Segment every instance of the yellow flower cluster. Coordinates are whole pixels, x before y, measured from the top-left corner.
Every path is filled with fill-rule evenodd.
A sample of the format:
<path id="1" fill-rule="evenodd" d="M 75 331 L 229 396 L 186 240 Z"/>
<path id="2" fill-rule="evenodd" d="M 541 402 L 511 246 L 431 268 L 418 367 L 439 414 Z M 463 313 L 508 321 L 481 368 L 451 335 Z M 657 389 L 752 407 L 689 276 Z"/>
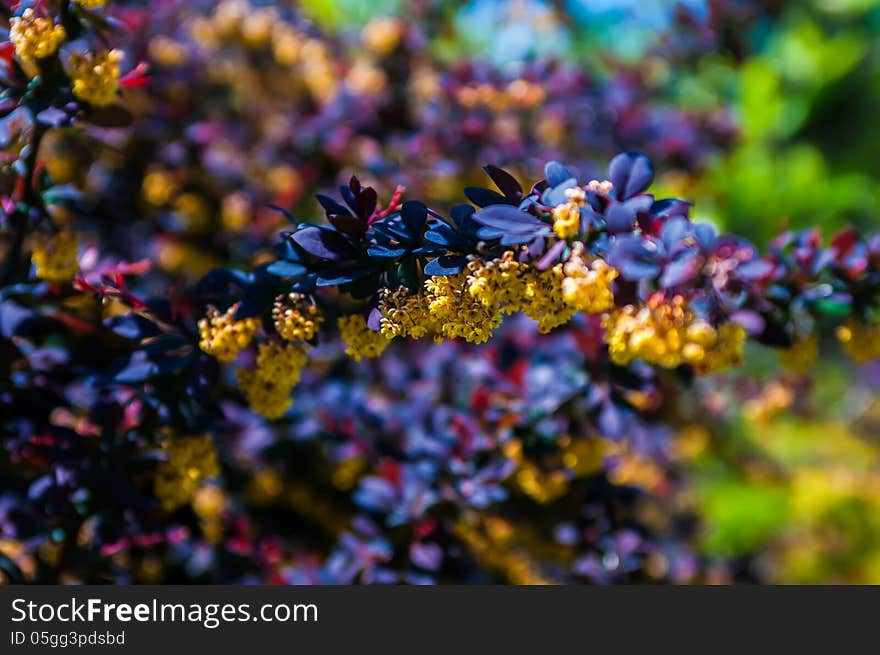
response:
<path id="1" fill-rule="evenodd" d="M 727 323 L 716 329 L 704 320 L 697 318 L 683 296 L 675 296 L 669 302 L 659 294 L 655 294 L 644 307 L 639 308 L 631 305 L 616 310 L 605 317 L 606 339 L 612 361 L 619 365 L 625 365 L 636 359 L 667 368 L 674 368 L 683 364 L 690 364 L 699 374 L 706 374 L 741 363 L 746 333 L 739 324 Z"/>
<path id="2" fill-rule="evenodd" d="M 568 239 L 576 237 L 580 233 L 581 217 L 581 208 L 586 204 L 586 195 L 584 189 L 579 187 L 574 187 L 565 191 L 568 202 L 557 205 L 553 210 L 552 214 L 554 222 L 553 229 L 559 238 L 564 239 Z"/>
<path id="3" fill-rule="evenodd" d="M 296 345 L 272 342 L 259 345 L 256 370 L 237 370 L 237 379 L 252 410 L 270 420 L 280 418 L 289 408 L 292 402 L 291 392 L 299 381 L 301 373 L 307 362 L 307 356 L 304 350 Z"/>
<path id="4" fill-rule="evenodd" d="M 467 279 L 468 293 L 488 308 L 498 308 L 502 314 L 512 314 L 522 310 L 525 293 L 525 280 L 523 274 L 527 269 L 526 265 L 516 261 L 514 252 L 508 250 L 500 258 L 485 262 L 474 260 L 469 262 Z"/>
<path id="5" fill-rule="evenodd" d="M 288 341 L 309 341 L 313 339 L 324 320 L 323 316 L 317 306 L 306 301 L 305 295 L 292 293 L 287 297 L 294 305 L 288 306 L 279 298 L 273 306 L 272 314 L 276 330 L 282 338 Z"/>
<path id="6" fill-rule="evenodd" d="M 582 248 L 577 248 L 562 268 L 565 276 L 562 282 L 562 296 L 565 302 L 576 310 L 592 314 L 597 314 L 609 311 L 614 308 L 614 298 L 611 286 L 613 282 L 618 276 L 618 271 L 607 264 L 604 260 L 597 258 L 588 266 L 583 257 Z"/>
<path id="7" fill-rule="evenodd" d="M 863 364 L 880 357 L 880 324 L 869 325 L 852 319 L 844 325 L 837 328 L 836 334 L 844 349 L 854 362 Z"/>
<path id="8" fill-rule="evenodd" d="M 483 343 L 489 340 L 493 331 L 502 323 L 502 314 L 498 306 L 488 306 L 479 299 L 470 293 L 470 271 L 466 268 L 456 275 L 431 277 L 426 280 L 425 287 L 430 314 L 438 323 L 441 335 L 448 338 L 461 338 L 472 343 Z"/>
<path id="9" fill-rule="evenodd" d="M 204 435 L 170 439 L 165 442 L 162 447 L 166 454 L 166 458 L 160 465 L 157 471 L 154 483 L 155 492 L 165 510 L 170 511 L 191 501 L 203 480 L 218 475 L 219 469 L 216 455 L 210 435 Z"/>
<path id="10" fill-rule="evenodd" d="M 439 336 L 440 328 L 436 320 L 430 313 L 429 304 L 425 295 L 421 294 L 412 294 L 406 288 L 402 287 L 394 291 L 385 288 L 381 292 L 379 308 L 382 315 L 380 333 L 390 340 L 396 337 L 410 337 L 414 339 L 420 339 L 430 335 L 435 337 L 435 341 L 443 339 Z"/>
<path id="11" fill-rule="evenodd" d="M 123 57 L 123 52 L 114 49 L 98 53 L 78 53 L 71 55 L 69 63 L 69 73 L 73 83 L 73 93 L 79 99 L 99 107 L 110 105 L 115 101 L 119 87 L 120 69 L 119 64 Z"/>
<path id="12" fill-rule="evenodd" d="M 470 109 L 485 107 L 494 112 L 499 113 L 512 108 L 533 108 L 543 104 L 546 99 L 546 92 L 542 85 L 520 78 L 512 81 L 501 89 L 489 83 L 471 84 L 459 88 L 456 93 L 456 100 L 463 108 Z"/>
<path id="13" fill-rule="evenodd" d="M 780 352 L 780 362 L 785 369 L 794 373 L 802 375 L 808 373 L 816 362 L 819 354 L 818 339 L 816 335 L 809 335 L 809 336 L 797 338 L 789 349 L 784 350 Z"/>
<path id="14" fill-rule="evenodd" d="M 71 280 L 80 268 L 77 259 L 78 238 L 74 232 L 63 231 L 51 238 L 40 241 L 35 245 L 32 255 L 32 260 L 36 267 L 36 277 L 49 281 L 61 282 Z"/>
<path id="15" fill-rule="evenodd" d="M 345 352 L 356 361 L 360 361 L 363 357 L 372 358 L 377 357 L 382 353 L 389 343 L 389 339 L 379 331 L 371 330 L 366 324 L 364 317 L 358 314 L 338 318 L 338 327 L 341 336 L 348 346 Z"/>
<path id="16" fill-rule="evenodd" d="M 20 17 L 10 18 L 9 39 L 15 47 L 16 54 L 22 61 L 29 61 L 46 58 L 54 54 L 67 37 L 65 27 L 59 24 L 55 24 L 52 18 L 37 16 L 33 9 L 29 8 L 24 11 Z"/>
<path id="17" fill-rule="evenodd" d="M 553 329 L 568 322 L 576 312 L 575 308 L 567 304 L 563 296 L 562 285 L 565 278 L 564 267 L 561 263 L 541 272 L 534 268 L 530 268 L 526 271 L 524 296 L 526 301 L 523 306 L 523 312 L 538 323 L 538 328 L 541 333 L 548 333 Z"/>
<path id="18" fill-rule="evenodd" d="M 240 351 L 249 345 L 254 335 L 260 326 L 259 318 L 249 318 L 237 321 L 233 318 L 238 306 L 234 304 L 223 314 L 214 308 L 209 308 L 207 315 L 199 321 L 198 325 L 200 334 L 200 348 L 206 353 L 215 357 L 222 362 L 230 362 L 234 360 Z"/>
<path id="19" fill-rule="evenodd" d="M 434 333 L 447 338 L 460 338 L 473 343 L 485 343 L 501 323 L 504 315 L 522 312 L 537 322 L 540 333 L 546 333 L 570 320 L 577 311 L 602 312 L 613 307 L 613 296 L 610 286 L 618 273 L 602 261 L 597 260 L 589 268 L 579 254 L 568 265 L 558 264 L 547 270 L 542 271 L 516 260 L 514 252 L 510 251 L 491 261 L 472 259 L 464 270 L 456 275 L 430 277 L 425 283 L 426 304 L 418 297 L 403 296 L 399 293 L 385 295 L 383 306 L 383 331 L 390 338 L 402 335 L 419 337 Z"/>
<path id="20" fill-rule="evenodd" d="M 107 0 L 75 0 L 76 4 L 86 9 L 94 10 L 103 8 L 107 4 Z"/>

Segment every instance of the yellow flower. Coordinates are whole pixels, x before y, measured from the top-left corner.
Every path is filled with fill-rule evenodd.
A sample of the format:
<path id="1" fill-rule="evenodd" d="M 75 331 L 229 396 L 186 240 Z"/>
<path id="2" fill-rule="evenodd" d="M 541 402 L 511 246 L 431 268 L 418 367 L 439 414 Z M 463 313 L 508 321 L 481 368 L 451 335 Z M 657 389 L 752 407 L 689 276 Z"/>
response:
<path id="1" fill-rule="evenodd" d="M 470 293 L 468 280 L 470 273 L 467 268 L 457 274 L 449 276 L 435 276 L 425 280 L 425 288 L 430 314 L 438 324 L 442 336 L 449 338 L 461 338 L 472 343 L 484 343 L 490 338 L 493 332 L 502 322 L 502 313 L 498 306 L 488 306 Z"/>
<path id="2" fill-rule="evenodd" d="M 737 324 L 727 323 L 717 329 L 695 315 L 682 296 L 676 296 L 668 301 L 659 294 L 655 294 L 643 308 L 631 305 L 615 310 L 605 317 L 606 338 L 611 359 L 615 364 L 625 365 L 637 359 L 666 368 L 675 368 L 683 364 L 692 365 L 697 373 L 705 375 L 741 363 L 746 335 L 745 330 Z"/>
<path id="3" fill-rule="evenodd" d="M 565 193 L 568 198 L 568 202 L 557 205 L 553 210 L 552 215 L 554 220 L 553 229 L 559 238 L 563 239 L 567 239 L 575 237 L 579 234 L 581 222 L 581 208 L 586 204 L 586 195 L 583 188 L 576 187 L 575 188 L 567 189 Z"/>
<path id="4" fill-rule="evenodd" d="M 303 38 L 295 28 L 288 23 L 280 22 L 273 27 L 272 40 L 273 55 L 277 63 L 282 66 L 292 66 L 298 62 L 303 42 Z"/>
<path id="5" fill-rule="evenodd" d="M 475 260 L 469 262 L 467 282 L 468 293 L 488 308 L 498 308 L 502 314 L 512 314 L 522 310 L 525 293 L 525 280 L 522 274 L 528 269 L 526 265 L 516 261 L 514 252 L 508 250 L 499 258 L 486 262 Z"/>
<path id="6" fill-rule="evenodd" d="M 582 311 L 592 314 L 598 314 L 611 310 L 614 306 L 614 298 L 611 286 L 618 275 L 618 271 L 607 264 L 604 260 L 597 258 L 588 266 L 582 255 L 581 249 L 577 248 L 568 262 L 564 265 L 563 270 L 565 277 L 562 282 L 562 296 L 566 303 L 578 311 Z"/>
<path id="7" fill-rule="evenodd" d="M 239 384 L 252 410 L 271 420 L 277 419 L 284 415 L 292 403 L 291 392 L 299 381 L 302 370 L 307 363 L 307 354 L 301 347 L 290 344 L 282 344 L 274 341 L 259 346 L 255 370 L 240 370 L 236 373 Z"/>
<path id="8" fill-rule="evenodd" d="M 809 372 L 818 359 L 818 339 L 814 334 L 809 336 L 797 338 L 789 349 L 780 352 L 780 361 L 784 368 L 794 373 L 801 374 L 805 374 Z"/>
<path id="9" fill-rule="evenodd" d="M 207 315 L 199 321 L 200 341 L 199 346 L 204 352 L 215 357 L 222 362 L 230 362 L 234 360 L 240 351 L 249 345 L 254 335 L 260 326 L 260 320 L 256 318 L 249 318 L 236 321 L 234 317 L 238 304 L 230 307 L 224 314 L 220 314 L 215 308 L 209 308 Z"/>
<path id="10" fill-rule="evenodd" d="M 268 43 L 272 37 L 273 31 L 273 25 L 280 20 L 276 9 L 272 7 L 266 7 L 261 9 L 257 9 L 250 11 L 241 23 L 242 36 L 245 42 L 252 48 L 259 48 Z"/>
<path id="11" fill-rule="evenodd" d="M 414 339 L 419 339 L 431 335 L 437 336 L 440 330 L 436 320 L 430 313 L 427 297 L 422 294 L 412 294 L 406 288 L 402 287 L 393 292 L 389 289 L 381 289 L 379 309 L 382 315 L 381 322 L 381 332 L 388 340 L 397 337 L 410 337 Z"/>
<path id="12" fill-rule="evenodd" d="M 542 272 L 534 268 L 529 268 L 526 273 L 524 296 L 526 301 L 523 307 L 523 312 L 538 323 L 538 328 L 541 333 L 548 333 L 553 329 L 568 322 L 577 310 L 566 302 L 563 295 L 562 284 L 565 277 L 563 264 L 558 264 Z"/>
<path id="13" fill-rule="evenodd" d="M 40 241 L 35 247 L 32 254 L 32 260 L 36 267 L 36 277 L 49 281 L 61 282 L 71 280 L 80 268 L 77 259 L 78 238 L 74 232 L 63 231 L 51 238 Z"/>
<path id="14" fill-rule="evenodd" d="M 837 328 L 836 334 L 844 349 L 854 362 L 863 364 L 880 357 L 880 324 L 870 325 L 851 319 L 844 325 Z"/>
<path id="15" fill-rule="evenodd" d="M 356 361 L 360 361 L 363 357 L 372 358 L 377 357 L 382 353 L 389 343 L 389 339 L 379 331 L 371 330 L 366 324 L 364 317 L 358 314 L 338 318 L 339 333 L 348 346 L 345 352 Z"/>
<path id="16" fill-rule="evenodd" d="M 324 319 L 317 306 L 308 302 L 303 294 L 291 293 L 288 297 L 294 306 L 286 306 L 280 299 L 275 302 L 272 313 L 276 330 L 282 338 L 288 341 L 309 341 L 314 338 Z"/>
<path id="17" fill-rule="evenodd" d="M 16 55 L 24 61 L 47 58 L 55 53 L 66 38 L 66 30 L 62 25 L 54 23 L 53 18 L 37 16 L 32 8 L 27 8 L 20 17 L 14 17 L 10 19 L 9 39 L 14 44 Z"/>
<path id="18" fill-rule="evenodd" d="M 162 446 L 167 458 L 159 466 L 155 480 L 155 492 L 165 509 L 169 511 L 190 502 L 203 480 L 220 474 L 217 459 L 210 435 L 168 439 Z"/>
<path id="19" fill-rule="evenodd" d="M 243 369 L 236 372 L 238 383 L 244 393 L 251 410 L 270 420 L 274 420 L 282 417 L 290 407 L 292 403 L 291 393 L 292 389 L 274 381 L 261 378 L 256 371 Z"/>
<path id="20" fill-rule="evenodd" d="M 73 83 L 73 94 L 81 100 L 100 107 L 112 104 L 116 99 L 119 88 L 120 69 L 119 64 L 123 57 L 123 53 L 117 49 L 98 53 L 74 54 L 70 57 L 69 66 L 69 73 Z"/>

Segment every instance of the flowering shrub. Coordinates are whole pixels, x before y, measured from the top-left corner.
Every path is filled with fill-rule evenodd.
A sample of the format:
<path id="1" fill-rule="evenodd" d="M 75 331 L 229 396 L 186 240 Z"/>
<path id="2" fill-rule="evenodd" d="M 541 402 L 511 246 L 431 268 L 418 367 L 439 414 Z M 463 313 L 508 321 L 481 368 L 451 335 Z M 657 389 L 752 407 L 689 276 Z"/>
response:
<path id="1" fill-rule="evenodd" d="M 852 229 L 842 232 L 824 249 L 815 232 L 787 233 L 777 239 L 766 257 L 743 238 L 716 234 L 711 226 L 689 221 L 690 203 L 674 199 L 657 199 L 645 192 L 653 177 L 653 167 L 641 153 L 625 153 L 612 160 L 607 181 L 581 185 L 567 168 L 552 161 L 527 195 L 511 175 L 498 167 L 485 168 L 499 191 L 472 187 L 465 190 L 471 204 L 454 206 L 448 219 L 417 201 L 407 201 L 390 213 L 376 214 L 376 192 L 354 179 L 340 191 L 348 206 L 319 195 L 329 225 L 302 224 L 282 235 L 276 260 L 254 271 L 247 279 L 219 271 L 209 276 L 211 285 L 236 302 L 232 323 L 202 323 L 206 343 L 225 342 L 220 348 L 228 361 L 244 345 L 238 336 L 243 330 L 251 338 L 254 316 L 266 320 L 271 307 L 258 299 L 273 287 L 300 296 L 311 294 L 312 304 L 287 314 L 304 322 L 303 310 L 312 316 L 336 315 L 339 331 L 354 359 L 380 356 L 390 338 L 462 339 L 472 343 L 486 343 L 508 314 L 522 313 L 535 320 L 542 334 L 567 323 L 579 312 L 600 318 L 610 366 L 626 366 L 635 361 L 706 375 L 741 363 L 746 337 L 787 350 L 785 358 L 804 370 L 815 355 L 815 332 L 834 325 L 844 348 L 861 364 L 875 357 L 880 329 L 876 323 L 880 234 L 863 239 Z M 292 333 L 278 323 L 264 333 L 269 347 L 281 338 L 307 348 L 315 333 Z M 340 294 L 351 297 L 359 313 L 328 304 L 327 297 L 339 302 Z"/>
<path id="2" fill-rule="evenodd" d="M 691 219 L 689 202 L 649 195 L 655 171 L 647 157 L 633 150 L 616 156 L 602 179 L 579 178 L 578 171 L 596 172 L 595 157 L 631 143 L 682 173 L 702 169 L 708 153 L 725 149 L 734 133 L 723 114 L 674 111 L 654 103 L 655 89 L 629 69 L 597 82 L 561 62 L 536 62 L 512 74 L 473 61 L 456 67 L 433 60 L 420 50 L 418 29 L 393 18 L 369 23 L 354 43 L 321 33 L 294 11 L 240 2 L 204 3 L 188 14 L 180 3 L 52 1 L 0 3 L 9 24 L 9 45 L 0 48 L 3 112 L 8 135 L 0 178 L 3 265 L 0 292 L 0 478 L 0 568 L 5 580 L 156 582 L 536 582 L 699 581 L 749 579 L 756 573 L 732 557 L 716 562 L 698 552 L 697 513 L 681 471 L 712 440 L 707 427 L 736 421 L 717 398 L 726 387 L 756 422 L 803 402 L 805 374 L 835 341 L 859 364 L 877 361 L 880 237 L 846 229 L 824 245 L 817 231 L 785 232 L 764 249 Z M 496 188 L 465 187 L 466 203 L 441 212 L 414 197 L 450 198 L 452 182 L 472 182 L 471 162 L 483 158 L 523 172 L 549 159 L 542 180 L 526 187 L 499 165 L 483 168 Z M 792 375 L 763 390 L 735 382 L 751 343 L 773 347 Z M 378 179 L 377 191 L 352 177 L 335 198 L 317 195 L 327 222 L 299 224 L 285 208 L 300 212 L 304 189 L 333 183 L 354 163 Z M 272 252 L 261 250 L 281 223 Z M 289 110 L 301 128 L 277 120 Z M 719 525 L 717 505 L 701 510 Z M 75 170 L 84 151 L 89 173 Z M 121 27 L 143 28 L 121 40 Z"/>

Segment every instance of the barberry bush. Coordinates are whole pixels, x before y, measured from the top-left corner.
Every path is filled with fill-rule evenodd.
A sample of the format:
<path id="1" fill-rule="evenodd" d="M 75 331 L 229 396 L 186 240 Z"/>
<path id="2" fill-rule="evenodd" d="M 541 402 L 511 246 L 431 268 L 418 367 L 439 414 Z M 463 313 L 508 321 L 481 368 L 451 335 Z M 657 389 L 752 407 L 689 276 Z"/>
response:
<path id="1" fill-rule="evenodd" d="M 485 62 L 447 62 L 424 45 L 446 19 L 425 4 L 420 24 L 388 16 L 371 20 L 358 35 L 322 30 L 287 3 L 154 3 L 69 0 L 0 3 L 9 33 L 0 51 L 3 114 L 0 437 L 0 572 L 11 582 L 285 582 L 289 583 L 588 582 L 763 580 L 756 536 L 782 521 L 784 500 L 733 480 L 731 469 L 753 476 L 760 457 L 740 440 L 742 416 L 763 426 L 783 412 L 806 419 L 818 362 L 844 354 L 865 379 L 850 388 L 870 395 L 880 353 L 880 234 L 850 226 L 825 239 L 819 229 L 777 230 L 772 240 L 750 240 L 692 217 L 692 202 L 650 194 L 657 166 L 663 188 L 708 175 L 713 159 L 749 145 L 723 104 L 683 110 L 667 99 L 668 89 L 633 65 L 610 57 L 603 71 L 547 59 L 512 69 Z M 724 30 L 767 17 L 757 2 L 744 17 L 739 3 L 718 3 L 707 20 L 682 13 L 649 57 L 686 68 L 689 57 L 748 55 Z M 803 504 L 826 508 L 828 480 L 815 473 L 800 480 Z M 869 490 L 874 477 L 866 471 L 837 479 L 844 488 Z M 770 356 L 772 374 L 752 369 Z M 704 479 L 717 483 L 693 501 Z M 725 539 L 731 522 L 747 527 Z M 362 185 L 353 167 L 376 182 Z"/>

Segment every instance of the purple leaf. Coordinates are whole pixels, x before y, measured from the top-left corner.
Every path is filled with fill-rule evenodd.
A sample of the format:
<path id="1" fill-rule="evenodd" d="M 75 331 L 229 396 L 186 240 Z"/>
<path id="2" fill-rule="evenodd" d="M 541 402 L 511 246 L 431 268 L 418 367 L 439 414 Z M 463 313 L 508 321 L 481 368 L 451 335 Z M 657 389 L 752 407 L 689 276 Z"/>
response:
<path id="1" fill-rule="evenodd" d="M 527 232 L 547 225 L 527 212 L 510 205 L 492 205 L 476 212 L 472 219 L 481 225 L 505 232 Z"/>
<path id="2" fill-rule="evenodd" d="M 609 232 L 614 234 L 631 231 L 634 223 L 636 219 L 636 215 L 634 211 L 622 203 L 613 203 L 607 209 L 605 215 L 606 225 Z"/>
<path id="3" fill-rule="evenodd" d="M 512 175 L 506 171 L 494 165 L 486 165 L 483 169 L 507 198 L 518 203 L 522 196 L 522 187 Z"/>
<path id="4" fill-rule="evenodd" d="M 422 203 L 418 201 L 406 201 L 402 206 L 400 213 L 402 219 L 408 230 L 411 235 L 420 235 L 424 228 L 427 218 L 427 207 Z"/>
<path id="5" fill-rule="evenodd" d="M 614 188 L 613 193 L 618 200 L 624 200 L 641 193 L 649 187 L 653 180 L 654 174 L 653 167 L 649 159 L 640 152 L 628 152 L 617 155 L 612 161 L 609 167 L 609 178 Z"/>
<path id="6" fill-rule="evenodd" d="M 359 253 L 343 235 L 332 229 L 321 227 L 308 227 L 293 233 L 291 237 L 295 242 L 307 252 L 317 257 L 333 261 L 344 261 L 358 258 Z"/>
<path id="7" fill-rule="evenodd" d="M 573 177 L 570 171 L 564 166 L 558 162 L 554 161 L 550 161 L 545 166 L 545 179 L 550 186 L 553 187 L 560 185 L 568 179 Z"/>

